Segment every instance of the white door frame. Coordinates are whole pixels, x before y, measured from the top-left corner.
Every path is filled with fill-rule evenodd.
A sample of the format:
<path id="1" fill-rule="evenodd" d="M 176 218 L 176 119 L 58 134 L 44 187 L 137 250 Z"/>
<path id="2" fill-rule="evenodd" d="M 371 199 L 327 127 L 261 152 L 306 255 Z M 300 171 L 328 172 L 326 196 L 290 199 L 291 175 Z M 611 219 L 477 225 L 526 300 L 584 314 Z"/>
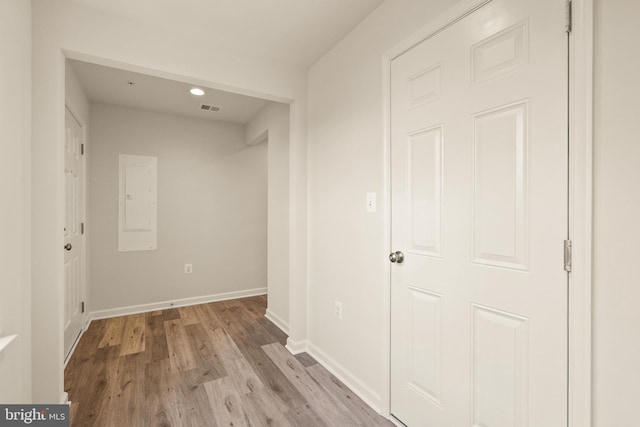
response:
<path id="1" fill-rule="evenodd" d="M 81 155 L 82 171 L 81 189 L 83 203 L 81 208 L 80 221 L 85 224 L 81 239 L 82 245 L 80 249 L 80 255 L 81 259 L 80 268 L 80 275 L 81 301 L 85 303 L 85 309 L 81 316 L 81 331 L 75 342 L 67 355 L 65 355 L 64 364 L 65 368 L 81 337 L 88 325 L 87 292 L 88 287 L 87 232 L 87 208 L 88 204 L 87 179 L 87 134 L 87 126 L 85 121 L 89 118 L 83 118 L 79 111 L 69 99 L 65 99 L 65 106 L 80 125 L 82 135 L 83 155 Z"/>
<path id="2" fill-rule="evenodd" d="M 572 30 L 570 38 L 569 63 L 569 148 L 569 221 L 570 237 L 573 243 L 573 266 L 569 281 L 569 360 L 568 409 L 569 427 L 580 427 L 591 426 L 592 414 L 592 247 L 592 174 L 593 48 L 593 0 L 572 0 Z M 385 242 L 381 259 L 386 259 L 391 250 L 391 183 L 390 164 L 391 142 L 390 132 L 391 94 L 390 80 L 392 60 L 424 40 L 434 35 L 491 1 L 487 0 L 464 0 L 420 30 L 415 34 L 384 54 L 382 59 L 383 73 L 383 130 L 384 152 L 384 200 L 386 208 L 384 212 Z M 385 275 L 389 280 L 384 292 L 385 339 L 383 353 L 383 379 L 382 414 L 389 417 L 390 413 L 391 291 L 391 265 L 385 261 Z"/>

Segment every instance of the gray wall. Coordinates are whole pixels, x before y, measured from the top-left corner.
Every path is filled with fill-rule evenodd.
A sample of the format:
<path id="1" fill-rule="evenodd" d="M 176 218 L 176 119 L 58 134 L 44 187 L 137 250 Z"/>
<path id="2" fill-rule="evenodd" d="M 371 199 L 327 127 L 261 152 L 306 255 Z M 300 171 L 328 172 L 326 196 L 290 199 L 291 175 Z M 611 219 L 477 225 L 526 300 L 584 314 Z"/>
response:
<path id="1" fill-rule="evenodd" d="M 594 181 L 594 379 L 594 427 L 630 427 L 639 425 L 637 407 L 640 397 L 640 310 L 637 305 L 640 298 L 640 280 L 637 267 L 640 256 L 640 143 L 640 108 L 638 104 L 640 97 L 640 56 L 637 45 L 640 38 L 638 19 L 640 15 L 640 2 L 625 0 L 595 0 L 595 38 Z"/>
<path id="2" fill-rule="evenodd" d="M 89 168 L 89 210 L 91 311 L 102 310 L 261 288 L 266 287 L 267 213 L 267 154 L 265 144 L 248 148 L 244 143 L 244 126 L 189 118 L 92 103 L 90 127 Z M 153 156 L 158 157 L 158 249 L 154 251 L 117 252 L 118 208 L 118 154 Z M 193 274 L 184 275 L 184 263 L 193 263 Z"/>

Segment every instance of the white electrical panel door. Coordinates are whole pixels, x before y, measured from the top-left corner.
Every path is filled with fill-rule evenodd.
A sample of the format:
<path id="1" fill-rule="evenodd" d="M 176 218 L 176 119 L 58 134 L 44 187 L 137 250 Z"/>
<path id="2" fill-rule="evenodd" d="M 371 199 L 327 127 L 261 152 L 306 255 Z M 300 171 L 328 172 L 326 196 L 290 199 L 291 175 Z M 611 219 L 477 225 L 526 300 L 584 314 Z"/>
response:
<path id="1" fill-rule="evenodd" d="M 157 246 L 157 158 L 131 155 L 119 155 L 119 213 L 118 248 L 120 252 L 131 251 L 156 250 Z"/>

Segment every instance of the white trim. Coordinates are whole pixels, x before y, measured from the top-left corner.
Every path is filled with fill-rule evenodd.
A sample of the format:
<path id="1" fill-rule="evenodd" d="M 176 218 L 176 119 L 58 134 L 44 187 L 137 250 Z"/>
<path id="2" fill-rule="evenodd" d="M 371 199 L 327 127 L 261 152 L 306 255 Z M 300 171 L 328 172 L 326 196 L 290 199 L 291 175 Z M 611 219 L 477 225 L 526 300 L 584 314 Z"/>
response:
<path id="1" fill-rule="evenodd" d="M 307 351 L 307 340 L 297 341 L 294 340 L 290 337 L 287 338 L 287 343 L 285 347 L 292 355 L 296 355 Z"/>
<path id="2" fill-rule="evenodd" d="M 430 22 L 411 36 L 388 51 L 383 56 L 389 62 L 417 45 L 423 41 L 435 35 L 486 4 L 493 0 L 463 0 L 458 3 Z"/>
<path id="3" fill-rule="evenodd" d="M 369 406 L 379 414 L 382 414 L 382 407 L 383 400 L 380 395 L 357 378 L 351 372 L 329 356 L 312 343 L 308 341 L 307 346 L 307 352 L 319 363 L 343 383 Z"/>
<path id="4" fill-rule="evenodd" d="M 96 320 L 127 315 L 143 313 L 151 311 L 181 307 L 192 305 L 249 297 L 263 295 L 267 294 L 267 287 L 239 291 L 235 291 L 204 296 L 185 298 L 175 300 L 171 300 L 153 303 L 143 304 L 111 309 L 93 311 L 90 315 L 91 321 Z"/>
<path id="5" fill-rule="evenodd" d="M 569 388 L 568 413 L 570 427 L 587 427 L 592 425 L 592 226 L 592 189 L 593 169 L 592 165 L 593 137 L 593 60 L 594 38 L 593 0 L 572 0 L 572 31 L 570 39 L 570 117 L 569 121 L 570 133 L 570 200 L 569 223 L 573 252 L 573 266 L 570 274 L 569 299 Z"/>
<path id="6" fill-rule="evenodd" d="M 267 308 L 264 316 L 265 318 L 273 323 L 286 334 L 288 335 L 289 325 L 288 327 L 288 322 L 285 321 L 274 313 L 269 309 Z"/>
<path id="7" fill-rule="evenodd" d="M 72 403 L 68 400 L 68 393 L 66 392 L 62 392 L 60 399 L 60 404 L 68 404 Z"/>
<path id="8" fill-rule="evenodd" d="M 571 113 L 569 122 L 570 134 L 570 210 L 569 224 L 573 246 L 573 269 L 570 278 L 569 311 L 569 382 L 568 423 L 570 427 L 590 427 L 592 422 L 592 175 L 593 79 L 593 0 L 572 0 L 573 29 L 570 39 L 570 61 L 571 73 L 569 81 Z M 464 0 L 431 23 L 383 55 L 383 112 L 384 170 L 384 198 L 387 208 L 384 214 L 385 248 L 391 249 L 391 231 L 390 132 L 390 93 L 391 61 L 398 56 L 492 0 Z M 382 400 L 382 415 L 390 417 L 390 329 L 391 309 L 390 286 L 390 269 L 387 264 L 384 275 L 389 278 L 389 284 L 386 288 L 383 301 L 386 339 L 381 349 L 384 355 L 384 386 Z"/>
<path id="9" fill-rule="evenodd" d="M 84 322 L 84 318 L 83 320 L 83 324 L 81 330 L 79 334 L 76 338 L 73 344 L 71 349 L 70 349 L 63 362 L 63 369 L 65 369 L 73 354 L 86 330 L 86 328 Z M 91 321 L 87 321 L 87 327 L 90 322 Z"/>

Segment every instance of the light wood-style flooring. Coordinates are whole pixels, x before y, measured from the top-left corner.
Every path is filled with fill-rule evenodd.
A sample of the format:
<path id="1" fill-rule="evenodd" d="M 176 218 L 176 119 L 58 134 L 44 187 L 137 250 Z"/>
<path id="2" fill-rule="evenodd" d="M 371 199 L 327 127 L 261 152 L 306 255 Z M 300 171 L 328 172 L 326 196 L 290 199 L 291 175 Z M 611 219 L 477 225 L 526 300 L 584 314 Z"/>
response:
<path id="1" fill-rule="evenodd" d="M 71 425 L 84 427 L 103 426 L 133 427 L 140 426 L 304 426 L 393 426 L 390 422 L 379 416 L 338 380 L 306 353 L 293 357 L 284 347 L 287 337 L 280 329 L 264 318 L 266 298 L 262 296 L 179 308 L 93 321 L 80 340 L 65 370 L 65 388 L 72 403 L 70 413 Z"/>

